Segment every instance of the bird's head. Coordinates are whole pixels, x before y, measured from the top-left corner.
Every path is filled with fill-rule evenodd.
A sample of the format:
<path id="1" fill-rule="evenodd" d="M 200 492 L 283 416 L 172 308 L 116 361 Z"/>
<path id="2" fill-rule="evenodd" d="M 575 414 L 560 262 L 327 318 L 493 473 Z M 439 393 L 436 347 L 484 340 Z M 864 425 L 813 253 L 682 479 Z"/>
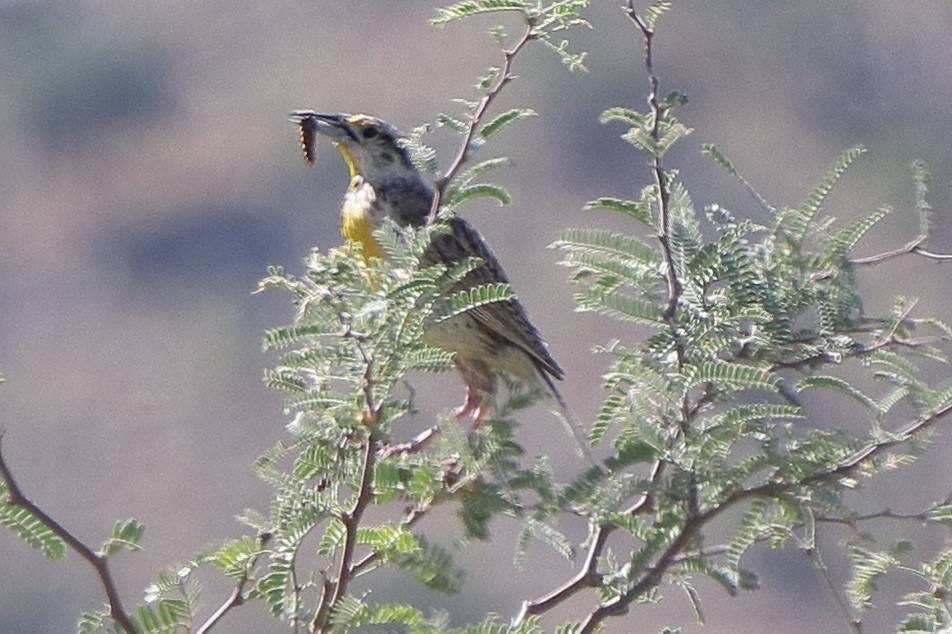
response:
<path id="1" fill-rule="evenodd" d="M 371 183 L 383 182 L 396 177 L 406 177 L 407 173 L 416 171 L 412 164 L 406 151 L 398 142 L 403 136 L 391 125 L 379 118 L 363 114 L 322 114 L 309 111 L 296 111 L 291 113 L 291 119 L 300 127 L 301 141 L 306 160 L 310 163 L 314 162 L 314 144 L 318 135 L 327 137 L 340 153 L 349 170 L 351 178 L 358 175 Z"/>

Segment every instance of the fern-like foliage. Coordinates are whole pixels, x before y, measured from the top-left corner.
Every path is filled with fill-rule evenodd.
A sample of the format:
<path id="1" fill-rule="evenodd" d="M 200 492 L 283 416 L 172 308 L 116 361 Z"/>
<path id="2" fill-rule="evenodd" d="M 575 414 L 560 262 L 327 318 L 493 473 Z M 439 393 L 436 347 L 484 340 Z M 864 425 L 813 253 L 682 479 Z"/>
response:
<path id="1" fill-rule="evenodd" d="M 27 545 L 42 552 L 49 560 L 60 560 L 66 555 L 66 546 L 62 539 L 57 536 L 42 522 L 25 508 L 15 505 L 3 503 L 0 507 L 0 524 L 18 535 Z M 7 495 L 7 487 L 0 483 L 0 499 L 5 499 Z"/>
<path id="2" fill-rule="evenodd" d="M 706 574 L 731 592 L 756 586 L 756 575 L 741 566 L 743 555 L 757 545 L 780 547 L 791 542 L 814 549 L 818 517 L 852 517 L 843 493 L 861 486 L 861 476 L 874 474 L 880 451 L 897 445 L 882 428 L 898 403 L 910 404 L 923 421 L 947 410 L 952 392 L 947 385 L 932 386 L 921 378 L 916 358 L 945 359 L 934 344 L 948 337 L 941 321 L 910 317 L 912 306 L 900 303 L 891 315 L 867 315 L 854 269 L 853 251 L 890 211 L 883 206 L 840 228 L 823 210 L 830 192 L 864 150 L 857 147 L 843 153 L 798 207 L 777 213 L 712 145 L 703 151 L 752 192 L 759 207 L 768 212 L 767 223 L 745 220 L 717 204 L 698 210 L 677 173 L 661 167 L 668 148 L 690 131 L 673 116 L 680 101 L 675 99 L 645 113 L 617 106 L 602 113 L 602 123 L 624 125 L 623 139 L 652 159 L 656 180 L 633 199 L 607 195 L 589 202 L 586 209 L 613 211 L 634 222 L 632 232 L 569 229 L 553 244 L 566 255 L 562 263 L 573 270 L 579 308 L 642 327 L 643 340 L 629 336 L 602 348 L 612 361 L 604 380 L 607 394 L 590 430 L 592 443 L 610 443 L 615 455 L 605 462 L 606 472 L 583 487 L 595 543 L 606 532 L 626 531 L 638 542 L 625 563 L 612 568 L 605 559 L 599 591 L 601 609 L 657 599 L 664 582 L 681 590 L 702 619 L 700 596 L 689 578 Z M 855 575 L 846 590 L 856 610 L 867 607 L 878 577 L 896 568 L 896 560 L 857 548 L 852 551 Z M 870 423 L 858 431 L 807 413 L 819 390 L 842 394 L 860 406 Z M 707 526 L 735 505 L 745 509 L 725 545 L 710 550 L 704 546 Z M 915 622 L 943 623 L 941 606 L 918 595 L 912 601 L 923 610 Z M 904 432 L 905 450 L 888 457 L 893 467 L 910 462 L 923 446 Z M 917 165 L 914 178 L 920 219 L 927 216 L 924 169 Z M 855 372 L 865 372 L 867 380 L 857 381 Z"/>

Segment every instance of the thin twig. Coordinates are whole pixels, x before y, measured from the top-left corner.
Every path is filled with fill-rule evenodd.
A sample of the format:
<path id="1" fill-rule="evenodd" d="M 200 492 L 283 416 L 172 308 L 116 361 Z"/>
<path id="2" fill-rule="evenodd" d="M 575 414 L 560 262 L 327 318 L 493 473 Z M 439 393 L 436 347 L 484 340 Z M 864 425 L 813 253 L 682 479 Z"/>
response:
<path id="1" fill-rule="evenodd" d="M 813 355 L 801 359 L 781 360 L 775 362 L 767 367 L 765 371 L 772 372 L 782 369 L 799 369 L 812 366 L 818 363 L 839 363 L 845 359 L 862 358 L 884 348 L 894 346 L 910 348 L 914 349 L 941 341 L 941 337 L 922 337 L 911 339 L 900 338 L 892 334 L 873 343 L 866 345 L 859 345 L 837 356 L 833 352 L 822 350 Z"/>
<path id="2" fill-rule="evenodd" d="M 110 573 L 106 556 L 102 553 L 94 552 L 60 524 L 27 498 L 20 489 L 0 450 L 0 477 L 6 485 L 8 500 L 3 503 L 21 507 L 27 510 L 48 529 L 67 544 L 75 552 L 84 559 L 96 570 L 107 599 L 110 618 L 124 631 L 130 634 L 136 633 L 136 628 L 122 607 L 121 598 Z M 2 444 L 2 433 L 0 433 L 0 444 Z"/>
<path id="3" fill-rule="evenodd" d="M 495 83 L 490 87 L 477 104 L 469 119 L 462 143 L 452 163 L 446 172 L 437 180 L 427 224 L 433 224 L 436 220 L 446 187 L 469 158 L 473 149 L 473 143 L 479 125 L 488 109 L 506 85 L 516 78 L 512 71 L 513 61 L 518 54 L 526 45 L 536 37 L 535 30 L 535 25 L 528 17 L 526 29 L 519 41 L 510 49 L 504 51 L 504 63 L 497 76 Z"/>
<path id="4" fill-rule="evenodd" d="M 433 426 L 422 432 L 409 441 L 401 443 L 384 445 L 378 451 L 378 458 L 384 459 L 403 454 L 411 454 L 421 451 L 426 448 L 429 444 L 440 432 L 439 427 Z"/>
<path id="5" fill-rule="evenodd" d="M 355 577 L 374 564 L 379 558 L 379 553 L 375 552 L 370 552 L 351 566 L 351 574 Z M 412 527 L 426 515 L 428 508 L 424 507 L 417 507 L 410 511 L 401 523 L 401 527 L 407 529 Z"/>
<path id="6" fill-rule="evenodd" d="M 926 239 L 926 236 L 919 236 L 900 248 L 861 258 L 852 258 L 848 261 L 854 265 L 862 265 L 873 266 L 901 256 L 912 254 L 938 261 L 952 260 L 952 254 L 937 253 L 926 249 L 922 246 Z"/>
<path id="7" fill-rule="evenodd" d="M 613 523 L 593 526 L 585 561 L 578 573 L 562 585 L 540 598 L 523 602 L 513 624 L 520 625 L 527 617 L 544 613 L 586 588 L 599 587 L 603 577 L 598 571 L 598 564 L 606 546 L 609 537 L 617 527 Z M 635 515 L 653 507 L 653 497 L 649 490 L 622 513 L 629 515 Z M 663 474 L 665 463 L 659 460 L 654 463 L 649 478 L 649 489 L 658 482 Z"/>
<path id="8" fill-rule="evenodd" d="M 263 550 L 272 537 L 270 533 L 261 532 L 257 537 L 257 544 L 259 551 L 251 560 L 248 564 L 246 570 L 229 596 L 215 612 L 196 630 L 196 634 L 206 634 L 231 610 L 244 604 L 245 600 L 244 594 L 244 590 L 251 577 L 250 573 L 253 569 Z"/>
<path id="9" fill-rule="evenodd" d="M 851 630 L 857 634 L 862 634 L 862 622 L 851 608 L 849 603 L 843 596 L 834 582 L 817 546 L 809 548 L 802 548 L 801 550 L 813 566 L 822 580 L 825 588 L 837 606 L 843 614 Z"/>
<path id="10" fill-rule="evenodd" d="M 922 511 L 909 513 L 901 513 L 895 512 L 888 508 L 875 512 L 845 517 L 821 516 L 816 516 L 816 522 L 821 523 L 842 524 L 853 527 L 856 523 L 882 519 L 887 519 L 901 521 L 914 520 L 923 523 L 933 521 L 932 515 L 935 510 L 948 506 L 951 502 L 948 500 L 935 504 Z"/>
<path id="11" fill-rule="evenodd" d="M 682 284 L 678 276 L 669 237 L 671 224 L 669 204 L 669 194 L 660 153 L 654 152 L 652 158 L 652 170 L 658 193 L 658 206 L 659 216 L 657 237 L 662 248 L 666 267 L 666 279 L 668 287 L 668 305 L 663 314 L 664 318 L 672 323 L 683 288 Z M 658 99 L 659 79 L 653 69 L 653 42 L 654 32 L 645 20 L 637 13 L 632 0 L 628 0 L 625 12 L 643 34 L 645 45 L 644 65 L 647 72 L 650 84 L 648 103 L 652 119 L 650 136 L 656 143 L 660 141 L 660 124 L 663 113 Z"/>

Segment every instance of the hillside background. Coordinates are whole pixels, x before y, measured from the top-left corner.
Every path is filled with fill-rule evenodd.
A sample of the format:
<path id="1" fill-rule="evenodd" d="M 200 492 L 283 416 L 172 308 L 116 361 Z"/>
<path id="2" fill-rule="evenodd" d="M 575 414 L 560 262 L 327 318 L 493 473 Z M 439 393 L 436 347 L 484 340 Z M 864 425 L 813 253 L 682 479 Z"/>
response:
<path id="1" fill-rule="evenodd" d="M 317 169 L 305 168 L 287 114 L 291 109 L 374 113 L 405 129 L 457 110 L 450 98 L 475 96 L 471 84 L 499 55 L 485 31 L 496 22 L 473 20 L 434 30 L 426 23 L 435 13 L 430 3 L 359 0 L 279 1 L 60 2 L 0 0 L 0 297 L 0 417 L 6 453 L 25 491 L 80 537 L 97 545 L 118 518 L 136 517 L 148 526 L 142 553 L 117 560 L 114 570 L 130 604 L 157 570 L 241 529 L 232 517 L 248 506 L 264 510 L 269 490 L 252 475 L 251 461 L 284 435 L 283 395 L 263 388 L 260 374 L 276 357 L 260 352 L 262 330 L 288 322 L 292 314 L 286 295 L 250 295 L 269 264 L 299 272 L 308 249 L 339 244 L 336 215 L 347 172 L 329 145 L 319 146 Z M 871 0 L 783 3 L 760 0 L 683 0 L 661 21 L 655 57 L 663 92 L 677 88 L 691 99 L 680 115 L 696 132 L 670 154 L 699 206 L 715 202 L 756 221 L 763 217 L 738 184 L 698 153 L 700 143 L 714 142 L 775 206 L 796 205 L 839 152 L 860 142 L 869 149 L 832 198 L 827 212 L 852 220 L 878 206 L 891 204 L 897 211 L 859 249 L 863 256 L 899 245 L 916 235 L 908 163 L 921 157 L 933 170 L 934 250 L 952 252 L 952 152 L 952 4 Z M 516 163 L 501 179 L 514 196 L 511 209 L 475 204 L 463 212 L 483 232 L 567 374 L 564 393 L 583 420 L 596 411 L 605 359 L 588 351 L 616 335 L 636 341 L 645 335 L 572 310 L 572 289 L 548 244 L 568 225 L 622 226 L 613 218 L 579 211 L 584 202 L 599 195 L 633 196 L 649 180 L 644 160 L 596 120 L 605 107 L 644 103 L 640 37 L 613 1 L 596 0 L 588 11 L 595 30 L 575 32 L 574 46 L 589 51 L 588 73 L 567 74 L 554 56 L 539 48 L 517 59 L 517 75 L 498 107 L 531 106 L 541 116 L 515 126 L 486 150 L 512 157 Z M 745 563 L 761 571 L 763 590 L 731 600 L 720 589 L 702 583 L 708 620 L 703 632 L 845 630 L 845 624 L 801 554 L 757 551 Z M 0 531 L 0 632 L 72 632 L 79 614 L 102 603 L 95 575 L 77 558 L 51 565 L 8 533 Z M 508 618 L 524 596 L 538 594 L 569 574 L 570 566 L 541 547 L 531 550 L 532 571 L 509 571 L 515 526 L 498 523 L 493 546 L 473 543 L 458 558 L 471 571 L 464 595 L 448 598 L 427 594 L 398 574 L 385 576 L 372 595 L 446 609 L 461 623 L 493 610 Z M 917 313 L 950 317 L 950 268 L 908 258 L 863 273 L 869 311 L 885 309 L 897 293 L 919 298 Z M 881 477 L 870 487 L 870 509 L 914 510 L 950 494 L 948 434 L 939 433 L 927 459 L 900 477 Z M 567 477 L 580 467 L 557 420 L 540 409 L 528 414 L 520 435 L 530 454 L 550 453 Z M 653 631 L 666 622 L 699 633 L 685 599 L 669 590 L 666 602 L 609 625 L 609 632 Z M 463 396 L 455 376 L 421 377 L 420 414 L 406 432 L 424 426 Z M 222 632 L 284 631 L 259 605 L 232 614 Z M 816 409 L 824 425 L 864 425 L 861 413 L 837 399 Z M 900 612 L 886 607 L 866 623 L 871 632 L 891 630 Z M 215 607 L 231 586 L 209 576 L 204 603 Z M 445 168 L 456 139 L 444 131 L 432 136 Z M 835 533 L 825 543 L 831 569 L 846 574 Z M 441 534 L 450 545 L 459 529 Z"/>

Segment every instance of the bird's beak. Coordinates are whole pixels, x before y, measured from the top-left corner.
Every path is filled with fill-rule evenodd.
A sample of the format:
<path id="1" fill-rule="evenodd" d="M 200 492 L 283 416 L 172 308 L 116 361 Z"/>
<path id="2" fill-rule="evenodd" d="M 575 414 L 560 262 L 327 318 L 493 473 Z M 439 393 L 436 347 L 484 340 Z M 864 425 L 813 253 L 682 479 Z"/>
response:
<path id="1" fill-rule="evenodd" d="M 357 141 L 356 137 L 346 121 L 348 115 L 340 114 L 324 114 L 303 110 L 290 112 L 290 120 L 303 128 L 309 128 L 312 134 L 319 133 L 333 140 L 340 141 L 348 140 Z"/>
<path id="2" fill-rule="evenodd" d="M 352 178 L 358 173 L 356 165 L 348 146 L 358 140 L 355 134 L 346 120 L 349 115 L 341 114 L 324 114 L 303 110 L 290 112 L 289 119 L 298 126 L 300 131 L 300 138 L 306 161 L 312 165 L 315 161 L 314 143 L 317 134 L 327 137 L 342 155 Z"/>

